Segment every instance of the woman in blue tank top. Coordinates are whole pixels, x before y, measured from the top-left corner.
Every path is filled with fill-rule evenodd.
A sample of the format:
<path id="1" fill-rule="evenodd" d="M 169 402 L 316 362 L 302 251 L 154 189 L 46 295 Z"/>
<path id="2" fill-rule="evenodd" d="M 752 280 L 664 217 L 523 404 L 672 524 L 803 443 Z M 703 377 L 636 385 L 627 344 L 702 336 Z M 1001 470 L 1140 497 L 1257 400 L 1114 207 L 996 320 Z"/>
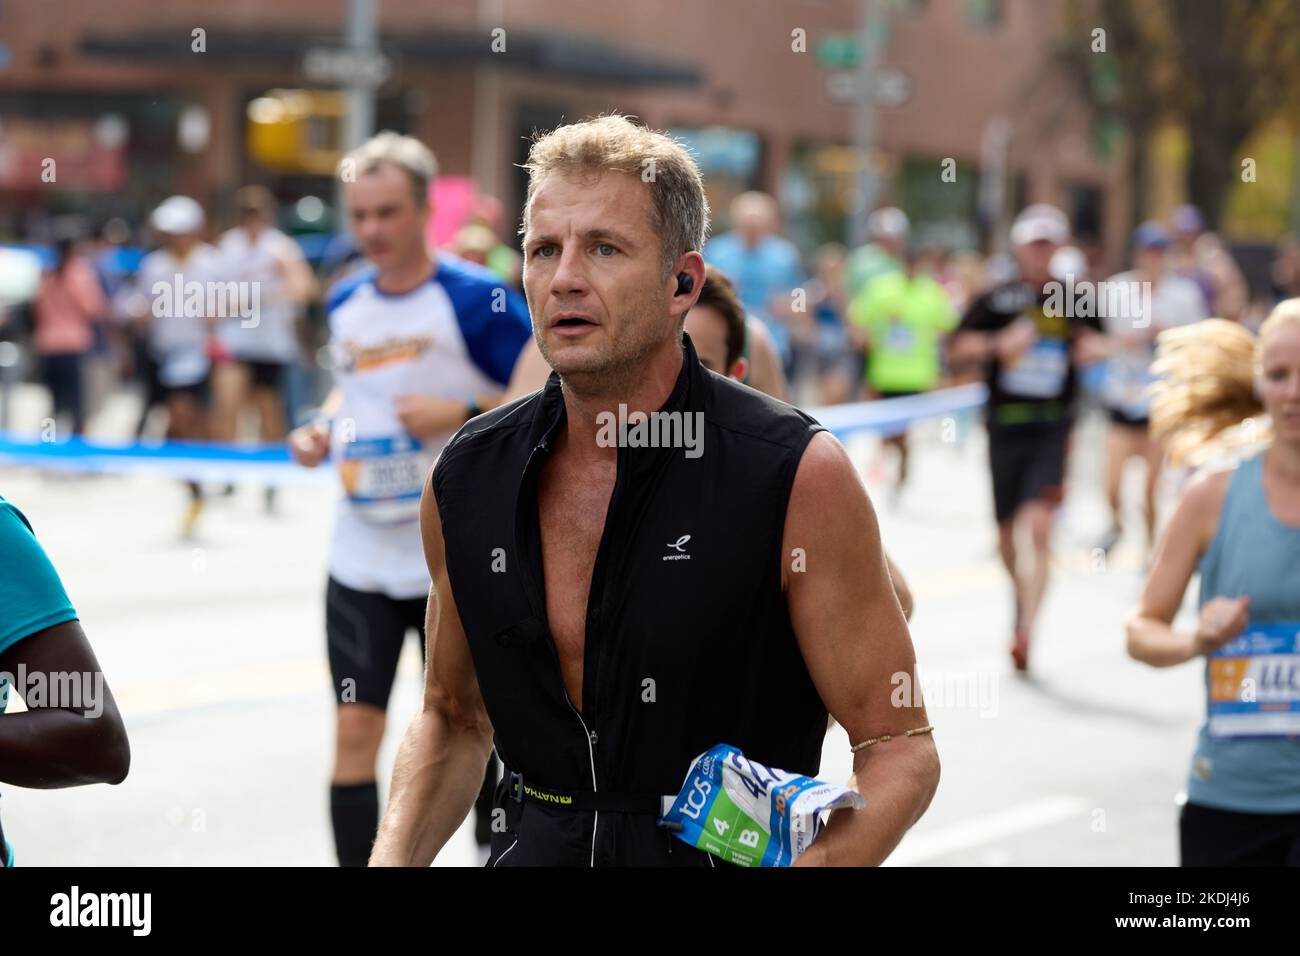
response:
<path id="1" fill-rule="evenodd" d="M 1184 866 L 1300 865 L 1300 298 L 1282 302 L 1261 327 L 1258 341 L 1238 324 L 1213 319 L 1162 334 L 1156 370 L 1163 378 L 1152 407 L 1152 433 L 1165 441 L 1174 464 L 1261 439 L 1266 449 L 1249 456 L 1238 448 L 1235 466 L 1209 472 L 1188 488 L 1165 532 L 1139 606 L 1127 626 L 1129 655 L 1153 666 L 1168 666 L 1205 657 L 1206 719 L 1199 732 L 1180 821 L 1181 858 Z M 1195 631 L 1175 631 L 1171 626 L 1193 572 L 1200 571 L 1199 617 Z M 1263 412 L 1272 419 L 1271 437 L 1255 419 Z"/>

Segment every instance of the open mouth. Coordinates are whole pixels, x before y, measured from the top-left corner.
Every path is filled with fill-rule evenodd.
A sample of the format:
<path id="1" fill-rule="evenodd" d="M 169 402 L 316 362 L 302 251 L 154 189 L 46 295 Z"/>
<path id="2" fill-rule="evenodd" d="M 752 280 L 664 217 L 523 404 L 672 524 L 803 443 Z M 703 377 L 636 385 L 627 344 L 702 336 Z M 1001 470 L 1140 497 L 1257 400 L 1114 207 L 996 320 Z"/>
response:
<path id="1" fill-rule="evenodd" d="M 553 326 L 556 330 L 567 331 L 577 331 L 595 327 L 595 323 L 588 319 L 580 316 L 567 316 L 559 318 L 555 321 Z"/>

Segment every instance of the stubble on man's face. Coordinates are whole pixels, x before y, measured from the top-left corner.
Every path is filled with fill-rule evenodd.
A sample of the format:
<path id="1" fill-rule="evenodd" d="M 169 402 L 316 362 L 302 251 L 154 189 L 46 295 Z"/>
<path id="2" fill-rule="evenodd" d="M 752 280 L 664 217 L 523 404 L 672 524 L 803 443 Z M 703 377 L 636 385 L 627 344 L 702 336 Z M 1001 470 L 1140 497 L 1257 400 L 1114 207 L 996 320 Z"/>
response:
<path id="1" fill-rule="evenodd" d="M 636 176 L 608 171 L 600 173 L 552 173 L 534 192 L 524 244 L 524 285 L 541 353 L 567 387 L 586 394 L 617 395 L 641 374 L 650 356 L 675 334 L 675 321 L 666 314 L 661 239 L 652 226 L 650 188 Z"/>

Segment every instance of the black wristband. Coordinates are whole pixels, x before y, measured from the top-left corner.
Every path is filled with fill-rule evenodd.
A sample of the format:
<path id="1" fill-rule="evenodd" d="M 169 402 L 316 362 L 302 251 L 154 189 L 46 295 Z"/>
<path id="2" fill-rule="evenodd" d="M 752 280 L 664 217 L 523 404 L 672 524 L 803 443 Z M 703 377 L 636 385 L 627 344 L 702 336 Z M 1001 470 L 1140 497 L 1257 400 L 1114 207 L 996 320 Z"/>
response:
<path id="1" fill-rule="evenodd" d="M 483 413 L 483 410 L 473 398 L 467 400 L 467 421 Z"/>

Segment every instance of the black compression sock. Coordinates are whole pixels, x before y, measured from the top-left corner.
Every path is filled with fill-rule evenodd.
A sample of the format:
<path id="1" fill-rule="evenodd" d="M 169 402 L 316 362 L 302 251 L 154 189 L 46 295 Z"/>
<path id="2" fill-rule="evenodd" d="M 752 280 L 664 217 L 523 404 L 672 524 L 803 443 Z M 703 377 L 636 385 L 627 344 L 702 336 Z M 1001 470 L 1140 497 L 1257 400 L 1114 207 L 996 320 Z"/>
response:
<path id="1" fill-rule="evenodd" d="M 371 781 L 365 783 L 342 785 L 332 784 L 330 788 L 330 809 L 339 865 L 345 867 L 365 867 L 377 832 L 379 819 L 379 803 L 377 782 Z"/>

